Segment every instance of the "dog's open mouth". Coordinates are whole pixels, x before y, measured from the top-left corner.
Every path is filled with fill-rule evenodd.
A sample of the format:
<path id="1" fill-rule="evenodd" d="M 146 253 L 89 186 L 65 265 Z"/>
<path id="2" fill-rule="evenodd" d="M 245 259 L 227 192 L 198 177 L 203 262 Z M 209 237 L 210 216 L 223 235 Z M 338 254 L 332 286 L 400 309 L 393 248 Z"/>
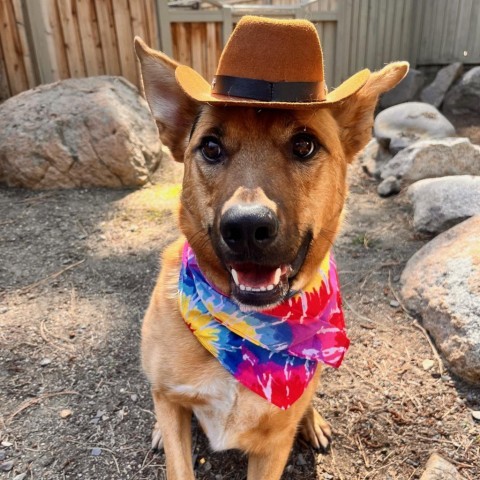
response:
<path id="1" fill-rule="evenodd" d="M 276 266 L 264 265 L 251 262 L 239 262 L 231 263 L 228 267 L 231 277 L 231 289 L 233 298 L 237 301 L 241 308 L 246 310 L 251 309 L 258 309 L 271 307 L 282 301 L 287 295 L 289 291 L 293 280 L 299 271 L 303 264 L 311 241 L 311 236 L 307 235 L 295 259 L 292 263 L 287 263 Z"/>

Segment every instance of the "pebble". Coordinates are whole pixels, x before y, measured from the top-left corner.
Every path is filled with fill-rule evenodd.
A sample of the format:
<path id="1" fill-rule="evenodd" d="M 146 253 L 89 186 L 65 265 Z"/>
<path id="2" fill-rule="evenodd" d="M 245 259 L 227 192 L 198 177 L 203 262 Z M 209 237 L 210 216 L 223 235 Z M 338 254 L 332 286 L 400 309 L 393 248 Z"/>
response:
<path id="1" fill-rule="evenodd" d="M 285 469 L 286 472 L 289 473 L 293 472 L 294 468 L 293 465 L 289 464 Z"/>
<path id="2" fill-rule="evenodd" d="M 2 441 L 1 444 L 4 447 L 10 447 L 14 444 L 10 442 L 5 440 L 6 441 Z"/>
<path id="3" fill-rule="evenodd" d="M 392 308 L 396 308 L 400 306 L 399 302 L 396 300 L 392 300 L 390 301 L 390 305 Z"/>
<path id="4" fill-rule="evenodd" d="M 23 473 L 22 473 L 14 477 L 13 480 L 23 480 L 27 477 L 27 473 L 25 472 Z"/>
<path id="5" fill-rule="evenodd" d="M 131 397 L 130 397 L 133 402 L 136 402 L 138 399 L 138 395 L 136 394 L 132 394 Z"/>
<path id="6" fill-rule="evenodd" d="M 14 461 L 12 460 L 8 460 L 10 461 L 6 461 L 1 464 L 0 465 L 0 470 L 7 472 L 11 470 L 12 469 L 14 465 Z"/>
<path id="7" fill-rule="evenodd" d="M 424 361 L 423 359 L 422 365 L 423 369 L 427 371 L 431 369 L 434 365 L 434 361 L 430 359 L 425 359 Z"/>
<path id="8" fill-rule="evenodd" d="M 334 476 L 328 473 L 324 473 L 323 476 L 323 480 L 333 480 L 334 478 Z"/>
<path id="9" fill-rule="evenodd" d="M 475 420 L 480 421 L 480 411 L 478 411 L 472 410 L 471 412 L 472 416 Z"/>
<path id="10" fill-rule="evenodd" d="M 61 418 L 67 418 L 71 416 L 73 412 L 69 409 L 62 409 L 59 414 Z"/>
<path id="11" fill-rule="evenodd" d="M 52 361 L 51 359 L 47 358 L 43 358 L 40 362 L 40 366 L 45 366 L 49 365 Z"/>
<path id="12" fill-rule="evenodd" d="M 100 456 L 102 452 L 101 448 L 95 447 L 93 448 L 92 448 L 91 452 L 91 456 Z"/>
<path id="13" fill-rule="evenodd" d="M 6 456 L 6 452 L 4 450 L 0 450 L 0 461 L 1 461 L 5 460 Z"/>
<path id="14" fill-rule="evenodd" d="M 0 314 L 3 314 L 8 312 L 8 308 L 6 307 L 0 307 Z"/>

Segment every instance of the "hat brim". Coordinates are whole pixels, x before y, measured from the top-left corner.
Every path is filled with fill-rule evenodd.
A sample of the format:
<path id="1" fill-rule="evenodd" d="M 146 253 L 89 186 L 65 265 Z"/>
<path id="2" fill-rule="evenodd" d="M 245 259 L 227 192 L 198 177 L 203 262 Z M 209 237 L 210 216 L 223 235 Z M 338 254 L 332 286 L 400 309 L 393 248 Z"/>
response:
<path id="1" fill-rule="evenodd" d="M 184 65 L 179 65 L 175 71 L 175 75 L 177 82 L 187 96 L 201 103 L 205 103 L 217 105 L 246 106 L 250 107 L 273 108 L 296 109 L 317 108 L 325 106 L 333 105 L 346 99 L 354 94 L 364 86 L 371 74 L 370 69 L 365 69 L 358 72 L 344 82 L 338 87 L 326 95 L 325 100 L 308 102 L 269 102 L 237 97 L 215 94 L 211 94 L 211 86 L 201 75 L 191 68 Z"/>

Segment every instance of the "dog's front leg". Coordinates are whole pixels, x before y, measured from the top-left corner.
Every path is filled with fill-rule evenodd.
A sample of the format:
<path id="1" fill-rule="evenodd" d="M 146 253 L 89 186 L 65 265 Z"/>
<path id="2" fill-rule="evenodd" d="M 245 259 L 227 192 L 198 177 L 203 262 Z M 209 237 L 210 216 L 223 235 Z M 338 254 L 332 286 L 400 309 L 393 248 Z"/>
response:
<path id="1" fill-rule="evenodd" d="M 165 453 L 167 470 L 167 480 L 194 480 L 191 447 L 191 411 L 184 408 L 178 404 L 170 401 L 162 394 L 154 391 L 153 396 L 157 423 L 155 428 L 161 431 L 154 431 L 154 439 L 157 435 L 157 444 L 163 443 Z M 160 433 L 162 438 L 158 438 Z"/>
<path id="2" fill-rule="evenodd" d="M 248 460 L 248 471 L 247 480 L 279 480 L 281 477 L 289 456 L 293 444 L 294 436 L 294 432 L 280 444 L 272 445 L 267 452 L 260 454 L 250 453 Z"/>

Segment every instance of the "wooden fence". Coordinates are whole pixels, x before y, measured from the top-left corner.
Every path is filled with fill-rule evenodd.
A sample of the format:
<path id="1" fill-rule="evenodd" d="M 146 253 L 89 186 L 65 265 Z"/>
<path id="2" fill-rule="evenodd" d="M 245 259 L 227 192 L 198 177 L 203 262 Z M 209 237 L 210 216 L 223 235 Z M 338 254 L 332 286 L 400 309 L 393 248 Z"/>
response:
<path id="1" fill-rule="evenodd" d="M 324 53 L 328 86 L 336 85 L 363 67 L 375 69 L 392 60 L 405 59 L 416 65 L 447 64 L 453 61 L 461 61 L 468 64 L 480 64 L 480 0 L 270 0 L 268 7 L 260 0 L 243 5 L 236 4 L 202 10 L 167 7 L 167 0 L 0 0 L 0 101 L 36 85 L 66 78 L 106 74 L 123 76 L 138 85 L 139 73 L 132 46 L 133 35 L 139 35 L 155 48 L 161 48 L 181 62 L 192 66 L 208 79 L 212 78 L 224 43 L 241 16 L 250 13 L 286 18 L 308 18 L 315 24 L 321 39 Z"/>

